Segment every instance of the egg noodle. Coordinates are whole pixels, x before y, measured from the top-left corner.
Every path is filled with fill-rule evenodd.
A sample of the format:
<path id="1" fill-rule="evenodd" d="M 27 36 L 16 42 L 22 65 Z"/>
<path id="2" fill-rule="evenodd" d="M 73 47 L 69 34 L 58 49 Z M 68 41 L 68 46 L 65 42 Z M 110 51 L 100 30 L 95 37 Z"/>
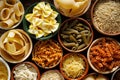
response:
<path id="1" fill-rule="evenodd" d="M 83 74 L 85 70 L 85 63 L 81 57 L 80 59 L 80 56 L 75 54 L 74 55 L 70 55 L 68 58 L 67 57 L 63 63 L 63 68 L 62 68 L 64 72 L 65 72 L 67 76 L 75 79 L 76 78 L 77 78 Z"/>

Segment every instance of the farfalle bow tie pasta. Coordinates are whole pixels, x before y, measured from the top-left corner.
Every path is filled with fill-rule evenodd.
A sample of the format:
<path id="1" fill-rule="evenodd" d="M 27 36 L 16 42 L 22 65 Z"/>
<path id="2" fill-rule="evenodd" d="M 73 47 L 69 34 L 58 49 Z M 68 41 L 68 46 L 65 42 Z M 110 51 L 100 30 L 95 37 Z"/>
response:
<path id="1" fill-rule="evenodd" d="M 25 18 L 26 18 L 28 22 L 30 22 L 29 30 L 28 30 L 30 33 L 35 35 L 36 37 L 37 38 L 38 38 L 49 35 L 49 34 L 54 32 L 58 29 L 59 25 L 59 23 L 57 23 L 56 18 L 58 14 L 57 12 L 52 9 L 49 3 L 41 2 L 39 3 L 33 8 L 33 12 L 26 15 Z"/>

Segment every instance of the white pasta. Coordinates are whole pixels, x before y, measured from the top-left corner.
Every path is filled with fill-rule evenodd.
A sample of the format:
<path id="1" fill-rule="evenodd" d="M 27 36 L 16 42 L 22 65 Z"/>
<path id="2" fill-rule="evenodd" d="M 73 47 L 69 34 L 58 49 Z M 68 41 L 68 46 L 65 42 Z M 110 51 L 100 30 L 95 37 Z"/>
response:
<path id="1" fill-rule="evenodd" d="M 94 25 L 102 31 L 106 33 L 112 34 L 117 33 L 119 33 L 120 31 L 120 2 L 116 1 L 107 0 L 107 1 L 99 3 L 97 5 L 95 9 L 93 18 L 94 22 Z"/>

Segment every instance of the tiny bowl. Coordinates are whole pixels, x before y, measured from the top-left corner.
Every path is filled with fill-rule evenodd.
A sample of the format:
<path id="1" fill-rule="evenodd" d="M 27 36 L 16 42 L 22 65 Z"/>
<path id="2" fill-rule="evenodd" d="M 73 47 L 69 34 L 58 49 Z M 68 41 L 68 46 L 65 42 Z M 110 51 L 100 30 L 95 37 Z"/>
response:
<path id="1" fill-rule="evenodd" d="M 60 62 L 62 58 L 63 52 L 62 48 L 61 47 L 58 42 L 52 39 L 48 39 L 50 40 L 41 41 L 37 41 L 39 42 L 35 43 L 34 48 L 32 54 L 32 60 L 41 68 L 46 69 L 50 69 L 56 67 Z"/>
<path id="2" fill-rule="evenodd" d="M 72 12 L 73 8 L 71 9 L 72 8 L 67 9 L 63 8 L 65 4 L 62 6 L 58 4 L 60 3 L 57 3 L 57 0 L 54 0 L 54 4 L 57 10 L 63 15 L 67 17 L 76 17 L 81 16 L 87 12 L 91 4 L 91 0 L 88 0 L 86 7 L 85 6 L 81 8 L 80 6 L 79 9 L 75 7 L 76 8 L 75 12 Z M 77 2 L 79 3 L 80 2 L 78 1 L 75 1 L 76 5 L 75 3 L 76 6 Z M 80 3 L 83 3 L 85 2 L 81 2 L 81 0 Z M 82 4 L 81 4 L 82 6 L 84 5 Z M 74 2 L 73 1 L 73 3 L 74 3 Z M 77 5 L 77 7 L 78 7 L 78 6 Z M 77 12 L 77 10 L 78 10 L 78 11 Z"/>
<path id="3" fill-rule="evenodd" d="M 36 80 L 40 80 L 40 71 L 39 68 L 34 63 L 27 61 L 26 62 L 21 62 L 22 63 L 16 64 L 12 69 L 12 71 L 11 71 L 11 80 L 17 80 L 14 77 L 15 76 L 15 73 L 14 72 L 16 68 L 19 67 L 20 65 L 25 64 L 24 66 L 27 67 L 27 70 L 28 68 L 31 68 L 29 69 L 32 73 L 34 72 L 34 73 L 37 73 Z M 22 66 L 20 69 L 26 69 L 26 68 L 21 68 L 24 67 Z M 33 71 L 33 69 L 35 70 Z M 17 73 L 19 73 L 17 72 Z M 25 74 L 23 73 L 25 75 Z M 18 70 L 17 70 L 18 71 Z M 22 78 L 22 77 L 21 78 Z"/>
<path id="4" fill-rule="evenodd" d="M 61 73 L 60 74 L 59 70 L 55 70 L 57 69 L 53 70 L 50 70 L 46 71 L 41 75 L 41 79 L 39 80 L 46 80 L 51 78 L 51 79 L 64 80 L 65 80 Z"/>
<path id="5" fill-rule="evenodd" d="M 29 34 L 31 38 L 39 40 L 47 40 L 53 37 L 57 34 L 60 27 L 61 19 L 61 17 L 59 13 L 58 12 L 58 16 L 56 18 L 57 23 L 59 23 L 58 29 L 54 32 L 51 33 L 46 36 L 43 36 L 38 38 L 37 39 L 35 35 L 30 33 L 28 30 L 29 30 L 29 26 L 30 24 L 25 18 L 24 16 L 23 21 L 23 29 Z M 34 6 L 35 6 L 39 3 L 41 2 L 38 2 L 31 5 L 31 6 L 26 9 L 25 15 L 29 14 L 27 13 L 32 13 Z M 50 3 L 49 3 L 52 9 L 57 12 L 56 8 L 53 6 L 55 5 L 53 5 Z M 44 2 L 47 3 L 49 2 Z"/>
<path id="6" fill-rule="evenodd" d="M 101 79 L 105 80 L 109 80 L 105 75 L 97 73 L 90 73 L 82 80 L 97 80 Z"/>
<path id="7" fill-rule="evenodd" d="M 1 10 L 0 11 L 3 12 L 1 11 L 6 9 L 6 10 L 10 9 L 8 15 L 7 16 L 9 17 L 7 18 L 4 20 L 5 19 L 0 19 L 0 29 L 7 30 L 8 30 L 18 27 L 22 21 L 24 16 L 24 11 L 25 13 L 24 7 L 21 1 L 19 0 L 14 0 L 13 2 L 11 1 L 3 0 L 3 4 L 4 2 L 3 7 L 1 4 L 1 6 L 3 9 Z M 0 17 L 3 15 L 1 13 L 1 16 Z M 4 12 L 6 11 L 2 11 Z"/>
<path id="8" fill-rule="evenodd" d="M 116 60 L 115 56 L 116 56 L 116 54 L 119 56 L 119 54 L 116 53 L 116 54 L 112 54 L 107 52 L 104 54 L 105 50 L 104 49 L 107 49 L 109 45 L 109 48 L 108 51 L 110 50 L 110 47 L 111 47 L 111 53 L 113 49 L 115 51 L 114 49 L 116 49 L 116 51 L 118 51 L 119 53 L 118 48 L 120 45 L 119 42 L 112 38 L 109 38 L 109 37 L 102 37 L 102 38 L 99 38 L 93 41 L 92 44 L 90 46 L 87 52 L 87 59 L 88 59 L 88 62 L 90 66 L 94 71 L 96 71 L 97 73 L 100 73 L 100 74 L 109 74 L 113 72 L 120 67 L 119 66 L 113 65 L 113 63 L 115 63 L 115 62 L 119 62 L 119 61 L 117 61 L 117 60 L 120 60 L 120 58 L 119 58 Z M 113 48 L 112 46 L 116 46 L 116 48 L 114 47 L 114 49 Z M 104 48 L 106 44 L 106 48 Z M 98 51 L 97 53 L 96 51 Z M 112 56 L 114 56 L 113 58 Z M 111 66 L 112 64 L 113 66 Z M 103 45 L 103 44 L 105 44 Z M 113 45 L 111 46 L 111 45 Z M 113 52 L 114 53 L 114 52 Z M 114 61 L 114 62 L 113 62 Z M 118 64 L 117 64 L 118 65 Z"/>
<path id="9" fill-rule="evenodd" d="M 63 57 L 60 63 L 60 64 L 59 68 L 60 66 L 60 71 L 64 78 L 68 80 L 81 80 L 87 75 L 89 68 L 88 62 L 85 56 L 79 53 L 68 53 L 64 56 Z M 75 66 L 79 65 L 78 66 L 78 67 Z M 66 65 L 64 64 L 67 63 Z M 80 68 L 81 65 L 81 70 Z M 79 72 L 74 72 L 77 71 Z M 77 62 L 78 61 L 80 62 Z M 71 65 L 72 64 L 74 65 Z M 74 70 L 76 71 L 73 71 Z"/>
<path id="10" fill-rule="evenodd" d="M 89 24 L 87 20 L 80 18 L 72 18 L 65 20 L 61 25 L 61 27 L 58 33 L 58 40 L 62 47 L 66 50 L 70 52 L 81 52 L 87 49 L 92 42 L 93 38 L 93 31 L 90 24 Z M 83 25 L 79 27 L 80 26 L 75 27 L 77 26 L 75 25 Z M 70 29 L 69 28 L 73 30 L 68 30 L 66 29 Z M 73 25 L 72 29 L 71 26 L 71 25 Z M 68 44 L 63 44 L 66 43 Z M 65 38 L 64 36 L 65 34 Z M 71 44 L 72 42 L 72 46 Z"/>
<path id="11" fill-rule="evenodd" d="M 113 73 L 111 79 L 112 80 L 119 80 L 120 78 L 120 68 L 118 69 L 114 72 Z"/>
<path id="12" fill-rule="evenodd" d="M 94 27 L 100 33 L 107 36 L 116 36 L 120 34 L 120 31 L 118 31 L 114 33 L 109 31 L 109 29 L 106 29 L 106 32 L 100 29 L 99 26 L 97 26 L 97 23 L 96 24 L 94 18 L 96 16 L 94 14 L 95 14 L 95 10 L 97 10 L 98 9 L 98 7 L 96 8 L 96 6 L 98 6 L 98 4 L 104 4 L 105 2 L 107 2 L 107 1 L 116 1 L 116 0 L 106 0 L 104 1 L 104 0 L 96 0 L 93 4 L 91 8 L 91 20 Z M 106 11 L 104 10 L 104 11 L 102 9 L 103 13 L 106 13 L 106 12 L 103 12 Z M 107 16 L 108 14 L 103 16 Z M 105 20 L 105 19 L 101 19 L 101 20 Z M 105 23 L 106 25 L 107 23 Z M 115 28 L 116 26 L 114 26 Z M 116 28 L 117 30 L 118 28 Z M 112 28 L 111 30 L 113 30 Z M 112 15 L 110 16 L 111 17 Z M 114 2 L 113 3 L 114 3 Z M 103 6 L 102 6 L 103 7 Z M 112 12 L 111 12 L 112 13 Z M 102 15 L 103 15 L 103 14 Z M 97 19 L 97 18 L 96 18 Z M 109 20 L 109 19 L 108 19 Z M 98 20 L 99 21 L 99 20 Z M 101 22 L 102 23 L 102 22 Z M 103 26 L 103 25 L 102 25 Z"/>
<path id="13" fill-rule="evenodd" d="M 7 75 L 8 75 L 6 80 L 10 80 L 11 74 L 10 68 L 7 62 L 0 57 L 0 62 L 1 64 L 1 61 L 4 66 L 5 68 L 6 66 L 7 71 Z M 2 74 L 0 74 L 1 78 L 2 80 Z M 2 67 L 1 65 L 0 67 Z M 2 72 L 1 70 L 0 72 Z M 4 76 L 3 77 L 4 79 Z"/>
<path id="14" fill-rule="evenodd" d="M 0 53 L 1 57 L 3 57 L 7 62 L 12 63 L 18 63 L 22 62 L 27 59 L 30 55 L 32 51 L 33 44 L 31 39 L 28 34 L 24 31 L 20 29 L 13 29 L 8 31 L 7 31 L 3 34 L 2 35 L 0 38 L 0 45 L 1 43 L 0 49 Z M 8 52 L 12 49 L 10 46 L 8 50 L 8 45 L 6 48 L 6 44 L 9 43 L 16 45 L 12 48 L 16 47 L 16 51 L 12 52 Z M 13 33 L 14 31 L 18 33 L 14 33 L 18 35 L 17 36 L 16 38 L 15 35 L 13 39 Z M 22 43 L 19 45 L 24 45 L 22 47 L 18 46 L 19 43 Z M 11 38 L 11 40 L 9 39 L 7 38 Z"/>

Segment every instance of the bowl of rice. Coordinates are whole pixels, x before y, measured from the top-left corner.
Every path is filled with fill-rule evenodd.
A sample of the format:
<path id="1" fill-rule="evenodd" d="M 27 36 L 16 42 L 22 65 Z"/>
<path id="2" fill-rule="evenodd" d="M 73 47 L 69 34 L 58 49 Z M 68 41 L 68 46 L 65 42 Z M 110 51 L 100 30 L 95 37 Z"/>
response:
<path id="1" fill-rule="evenodd" d="M 70 80 L 74 79 L 79 80 L 83 79 L 86 75 L 88 71 L 89 67 L 87 60 L 85 56 L 79 53 L 69 53 L 64 56 L 63 57 L 61 62 L 60 63 L 60 70 L 65 79 Z"/>
<path id="2" fill-rule="evenodd" d="M 120 1 L 118 0 L 96 0 L 92 7 L 91 12 L 91 16 L 92 22 L 96 30 L 102 34 L 106 35 L 111 36 L 119 35 L 120 33 Z"/>

